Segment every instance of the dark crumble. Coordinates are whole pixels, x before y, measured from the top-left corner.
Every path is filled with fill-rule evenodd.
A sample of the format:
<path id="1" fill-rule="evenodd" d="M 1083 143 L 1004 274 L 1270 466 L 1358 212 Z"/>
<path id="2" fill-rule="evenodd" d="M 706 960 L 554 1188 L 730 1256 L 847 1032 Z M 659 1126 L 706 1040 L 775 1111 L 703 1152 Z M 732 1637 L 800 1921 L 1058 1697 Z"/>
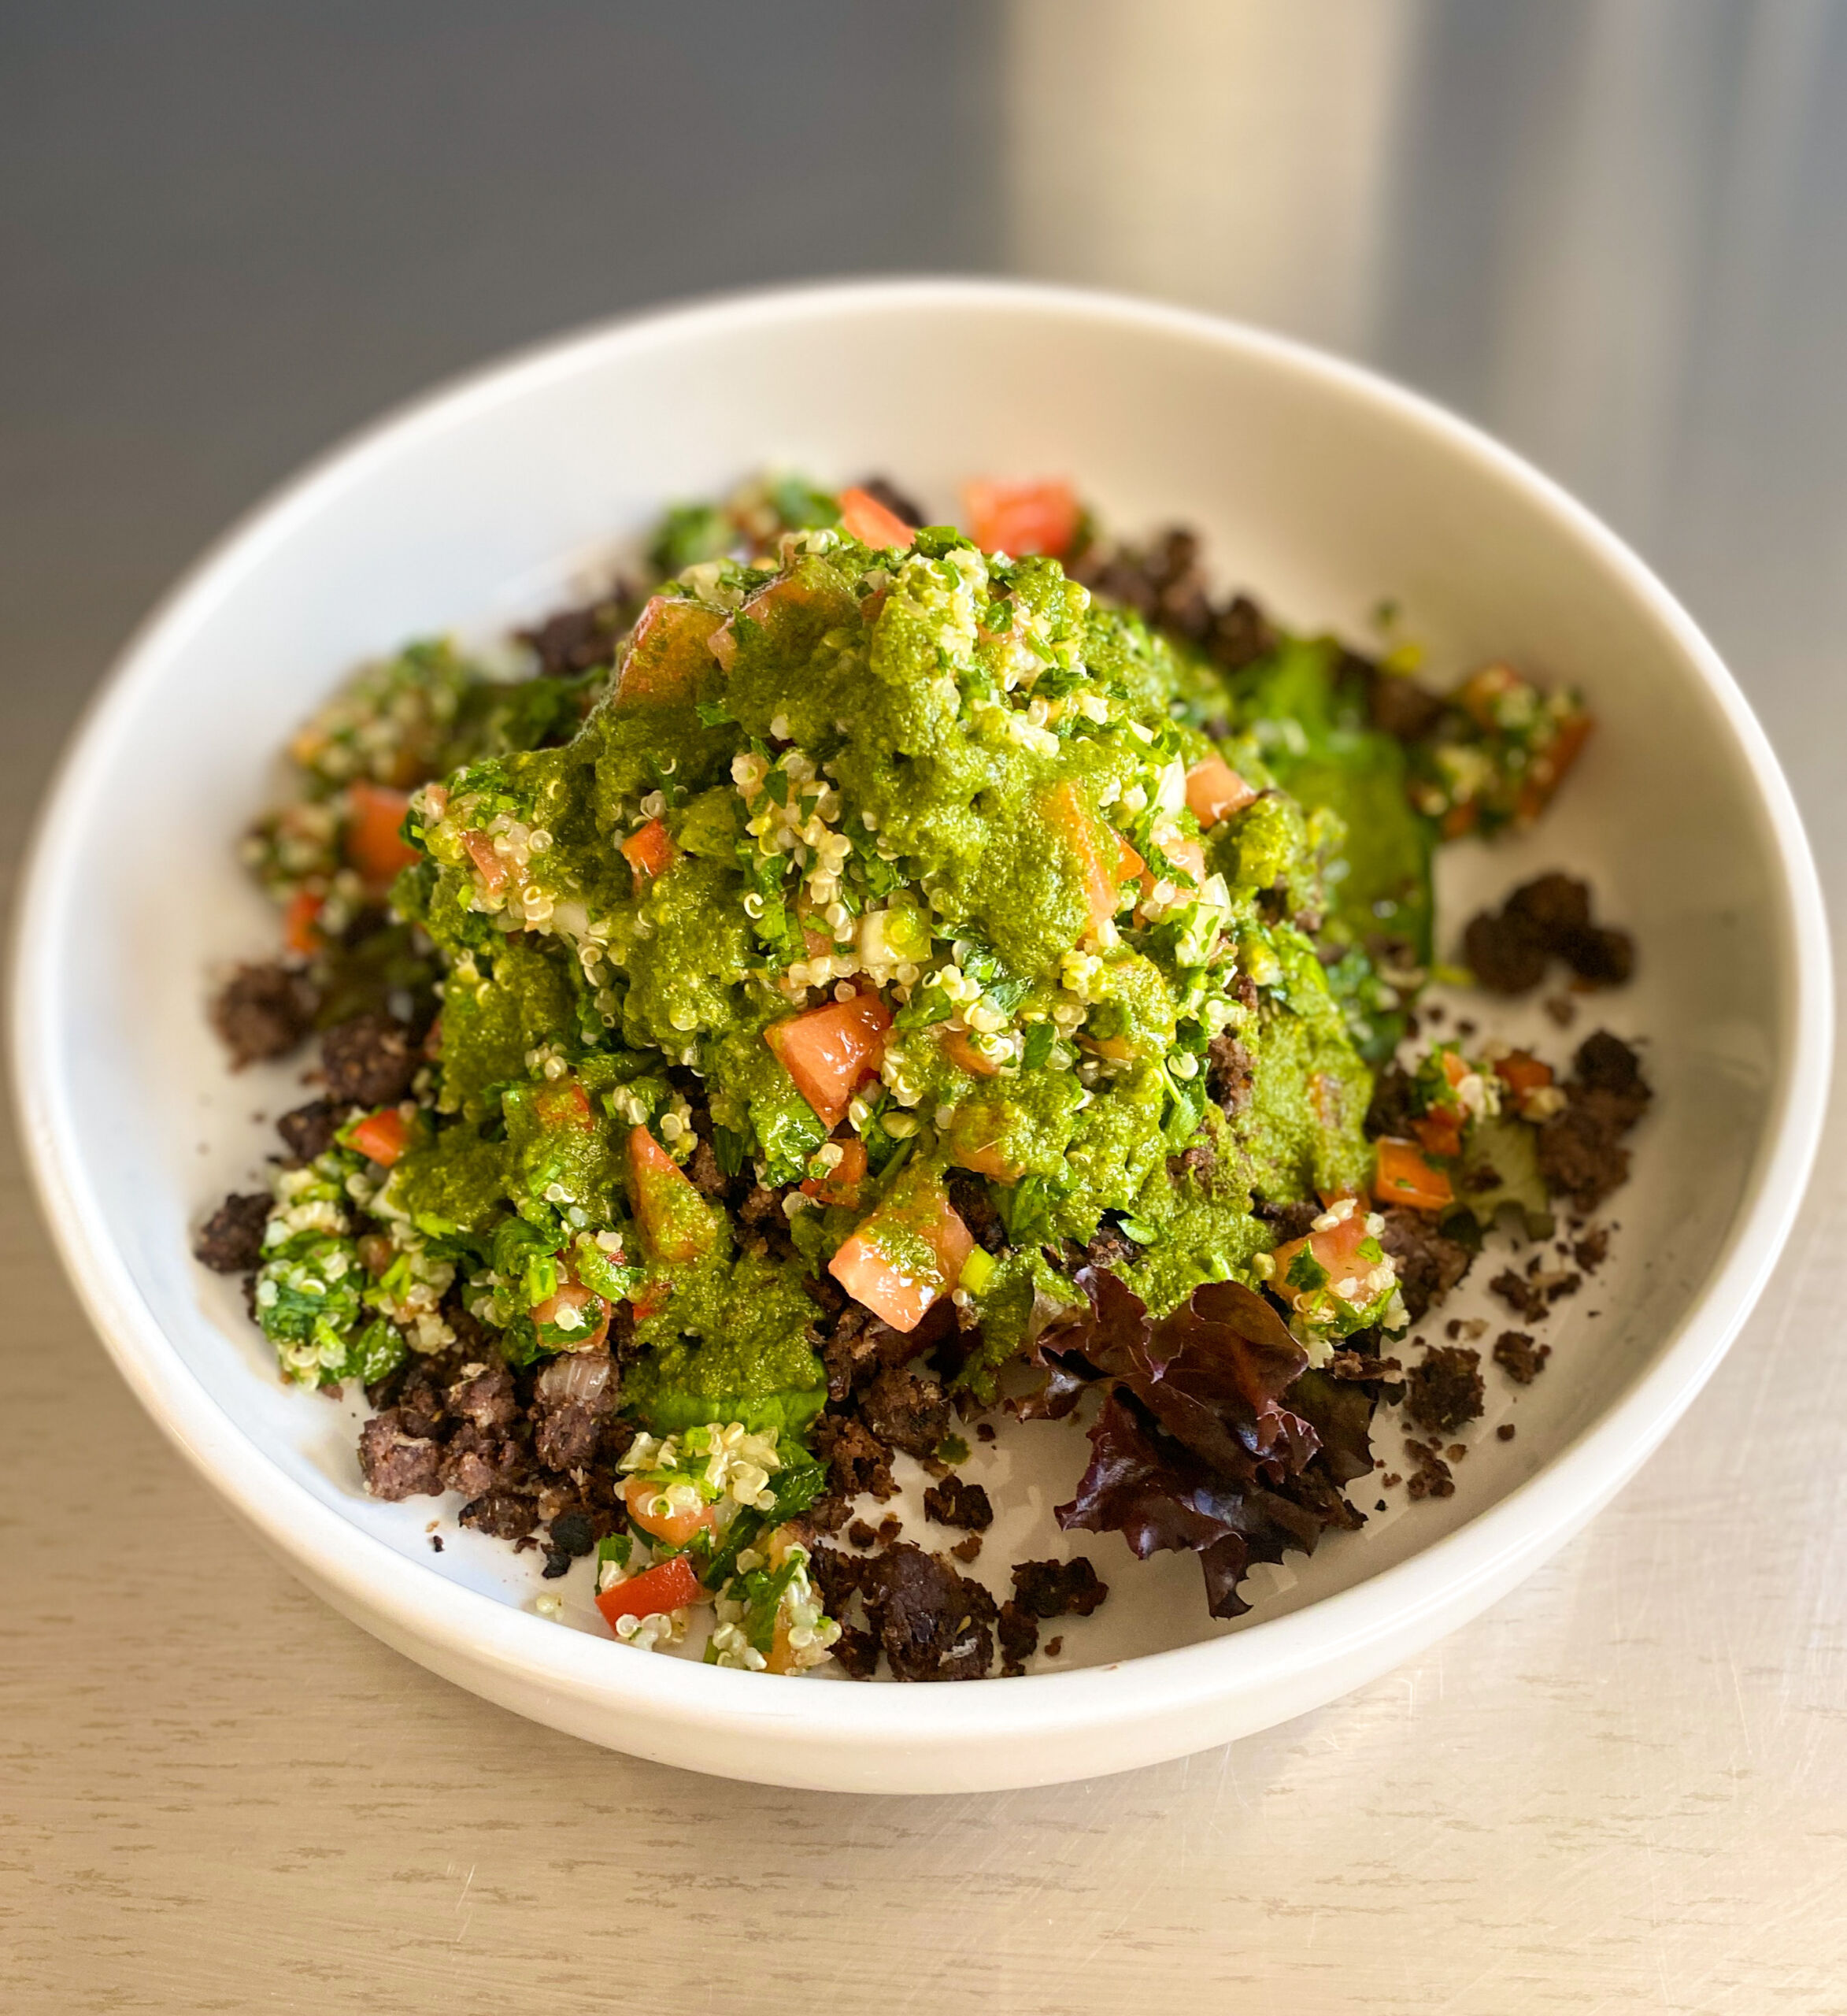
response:
<path id="1" fill-rule="evenodd" d="M 846 1528 L 846 1537 L 851 1545 L 862 1550 L 870 1550 L 877 1542 L 878 1536 L 873 1527 L 863 1518 L 856 1517 Z"/>
<path id="2" fill-rule="evenodd" d="M 856 1413 L 840 1414 L 831 1406 L 816 1419 L 812 1439 L 816 1456 L 828 1465 L 830 1493 L 844 1504 L 864 1494 L 882 1501 L 894 1497 L 898 1488 L 891 1470 L 892 1450 Z"/>
<path id="3" fill-rule="evenodd" d="M 222 1273 L 242 1273 L 254 1269 L 261 1261 L 263 1237 L 272 1201 L 267 1193 L 229 1195 L 195 1234 L 193 1255 L 209 1269 Z"/>
<path id="4" fill-rule="evenodd" d="M 1179 635 L 1226 670 L 1235 671 L 1253 663 L 1275 647 L 1277 634 L 1257 602 L 1242 592 L 1222 602 L 1214 602 L 1201 561 L 1198 535 L 1178 526 L 1168 528 L 1144 547 L 1123 544 L 1109 550 L 1090 544 L 1070 556 L 1067 572 L 1098 595 L 1141 614 L 1149 623 Z"/>
<path id="5" fill-rule="evenodd" d="M 968 1483 L 953 1475 L 926 1489 L 924 1498 L 926 1520 L 953 1528 L 961 1528 L 974 1533 L 983 1531 L 993 1523 L 994 1511 L 986 1489 L 979 1484 Z"/>
<path id="6" fill-rule="evenodd" d="M 596 1543 L 590 1519 L 581 1511 L 565 1511 L 555 1515 L 550 1524 L 550 1545 L 547 1551 L 546 1564 L 542 1573 L 546 1579 L 553 1579 L 566 1574 L 572 1561 L 590 1555 Z"/>
<path id="7" fill-rule="evenodd" d="M 282 1115 L 275 1125 L 293 1160 L 304 1163 L 315 1160 L 333 1147 L 346 1110 L 331 1099 L 318 1099 Z"/>
<path id="8" fill-rule="evenodd" d="M 1375 1139 L 1382 1136 L 1403 1138 L 1412 1133 L 1419 1106 L 1415 1078 L 1395 1061 L 1388 1062 L 1378 1074 L 1364 1121 L 1365 1132 Z"/>
<path id="9" fill-rule="evenodd" d="M 949 1551 L 954 1558 L 964 1564 L 972 1563 L 980 1554 L 983 1544 L 980 1533 L 971 1532 L 961 1540 L 953 1544 Z"/>
<path id="10" fill-rule="evenodd" d="M 1254 1062 L 1248 1048 L 1229 1033 L 1222 1032 L 1211 1039 L 1207 1052 L 1206 1085 L 1209 1095 L 1229 1117 L 1234 1117 L 1249 1104 L 1254 1084 Z"/>
<path id="11" fill-rule="evenodd" d="M 869 1682 L 875 1675 L 879 1655 L 879 1639 L 872 1632 L 843 1625 L 833 1650 L 835 1658 L 850 1679 Z"/>
<path id="12" fill-rule="evenodd" d="M 1431 1499 L 1447 1499 L 1453 1495 L 1455 1488 L 1450 1469 L 1444 1458 L 1439 1445 L 1434 1440 L 1427 1443 L 1407 1438 L 1404 1447 L 1413 1466 L 1407 1487 L 1408 1497 L 1414 1501 Z"/>
<path id="13" fill-rule="evenodd" d="M 1090 1559 L 1079 1555 L 1064 1563 L 1053 1560 L 1031 1561 L 1015 1564 L 1011 1572 L 1016 1599 L 1035 1617 L 1046 1620 L 1067 1615 L 1090 1616 L 1109 1595 L 1109 1586 L 1100 1580 Z"/>
<path id="14" fill-rule="evenodd" d="M 377 1410 L 361 1429 L 360 1464 L 370 1495 L 388 1502 L 455 1490 L 466 1499 L 458 1523 L 496 1538 L 522 1542 L 544 1530 L 547 1576 L 559 1576 L 602 1538 L 627 1527 L 615 1464 L 634 1431 L 612 1418 L 619 1383 L 616 1366 L 607 1353 L 584 1353 L 516 1371 L 491 1351 L 473 1358 L 459 1344 L 444 1352 L 413 1358 L 367 1392 Z M 564 1449 L 581 1459 L 568 1467 L 549 1460 Z"/>
<path id="15" fill-rule="evenodd" d="M 311 1030 L 319 1004 L 319 993 L 304 970 L 279 962 L 241 965 L 224 984 L 210 1005 L 210 1020 L 230 1055 L 232 1069 L 285 1057 L 297 1048 Z"/>
<path id="16" fill-rule="evenodd" d="M 972 1680 L 985 1676 L 992 1661 L 996 1607 L 983 1585 L 961 1577 L 946 1559 L 902 1541 L 863 1564 L 859 1589 L 868 1618 L 894 1678 L 901 1681 Z"/>
<path id="17" fill-rule="evenodd" d="M 1483 911 L 1469 922 L 1464 936 L 1464 957 L 1481 985 L 1491 992 L 1509 995 L 1526 992 L 1541 983 L 1555 958 L 1569 966 L 1581 986 L 1620 986 L 1634 972 L 1634 943 L 1627 932 L 1600 926 L 1593 921 L 1591 895 L 1587 884 L 1554 872 L 1516 888 L 1499 912 Z"/>
<path id="18" fill-rule="evenodd" d="M 1507 1421 L 1498 1425 L 1496 1430 L 1497 1438 L 1504 1443 L 1512 1441 L 1516 1436 L 1516 1425 Z"/>
<path id="19" fill-rule="evenodd" d="M 1089 1558 L 1079 1556 L 1066 1563 L 1049 1560 L 1019 1562 L 1012 1568 L 1014 1596 L 1001 1607 L 999 1636 L 1004 1676 L 1018 1676 L 1038 1647 L 1039 1623 L 1064 1616 L 1090 1616 L 1108 1595 L 1108 1586 L 1098 1578 Z"/>
<path id="20" fill-rule="evenodd" d="M 934 1458 L 935 1452 L 950 1429 L 950 1408 L 947 1396 L 934 1377 L 890 1365 L 879 1371 L 864 1394 L 861 1406 L 866 1426 L 885 1443 L 923 1461 Z"/>
<path id="21" fill-rule="evenodd" d="M 1002 1677 L 1019 1677 L 1025 1672 L 1025 1663 L 1037 1650 L 1038 1643 L 1038 1620 L 1012 1599 L 1001 1605 L 997 1625 Z"/>
<path id="22" fill-rule="evenodd" d="M 1368 1354 L 1354 1350 L 1337 1351 L 1323 1369 L 1331 1378 L 1346 1381 L 1364 1382 L 1390 1380 L 1403 1371 L 1400 1360 Z M 1415 1339 L 1413 1344 L 1422 1344 L 1422 1339 Z"/>
<path id="23" fill-rule="evenodd" d="M 1322 1210 L 1318 1200 L 1310 1199 L 1295 1203 L 1279 1203 L 1260 1199 L 1253 1204 L 1253 1215 L 1271 1226 L 1279 1245 L 1306 1236 Z"/>
<path id="24" fill-rule="evenodd" d="M 1473 1257 L 1465 1246 L 1438 1230 L 1427 1214 L 1394 1205 L 1382 1213 L 1383 1227 L 1379 1243 L 1397 1264 L 1407 1314 L 1413 1323 L 1419 1321 L 1432 1306 L 1443 1300 L 1467 1273 Z"/>
<path id="25" fill-rule="evenodd" d="M 1493 1347 L 1493 1359 L 1517 1384 L 1531 1384 L 1551 1354 L 1551 1345 L 1537 1343 L 1530 1334 L 1510 1329 L 1501 1332 Z"/>
<path id="26" fill-rule="evenodd" d="M 1054 1636 L 1046 1642 L 1043 1650 L 1046 1658 L 1057 1658 L 1061 1655 L 1064 1647 L 1064 1636 L 1060 1634 Z"/>
<path id="27" fill-rule="evenodd" d="M 560 612 L 536 626 L 516 633 L 535 653 L 542 673 L 550 677 L 572 678 L 613 665 L 620 643 L 633 621 L 639 598 L 633 591 L 618 583 L 609 595 L 583 606 Z"/>
<path id="28" fill-rule="evenodd" d="M 323 1071 L 328 1098 L 341 1106 L 373 1108 L 398 1102 L 407 1095 L 421 1059 L 409 1025 L 388 1014 L 366 1013 L 328 1029 L 322 1037 Z"/>
<path id="29" fill-rule="evenodd" d="M 875 474 L 864 477 L 859 486 L 906 524 L 915 527 L 927 522 L 924 511 L 905 492 L 883 475 Z"/>
<path id="30" fill-rule="evenodd" d="M 1586 1274 L 1594 1274 L 1608 1258 L 1609 1248 L 1609 1233 L 1608 1228 L 1600 1226 L 1591 1226 L 1572 1242 L 1570 1250 L 1571 1256 L 1578 1266 Z"/>
<path id="31" fill-rule="evenodd" d="M 1501 1298 L 1517 1314 L 1532 1322 L 1545 1317 L 1549 1306 L 1543 1290 L 1510 1268 L 1494 1277 L 1489 1284 L 1491 1292 Z"/>
<path id="32" fill-rule="evenodd" d="M 1405 1410 L 1412 1420 L 1427 1429 L 1450 1432 L 1481 1416 L 1486 1393 L 1477 1351 L 1447 1345 L 1429 1349 L 1422 1361 L 1407 1374 Z"/>
<path id="33" fill-rule="evenodd" d="M 1568 1104 L 1540 1128 L 1537 1147 L 1540 1170 L 1550 1192 L 1566 1196 L 1581 1214 L 1596 1210 L 1628 1177 L 1630 1154 L 1620 1140 L 1643 1116 L 1652 1097 L 1634 1048 L 1606 1031 L 1598 1031 L 1582 1043 L 1575 1056 L 1573 1073 L 1563 1088 Z"/>

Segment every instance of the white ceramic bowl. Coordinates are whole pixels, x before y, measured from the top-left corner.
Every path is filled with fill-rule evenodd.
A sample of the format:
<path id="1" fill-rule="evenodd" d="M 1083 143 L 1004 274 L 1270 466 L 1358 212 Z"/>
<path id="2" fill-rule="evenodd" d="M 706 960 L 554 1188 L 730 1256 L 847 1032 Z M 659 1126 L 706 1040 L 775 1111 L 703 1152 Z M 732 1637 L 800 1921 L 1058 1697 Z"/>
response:
<path id="1" fill-rule="evenodd" d="M 748 295 L 620 322 L 504 363 L 383 422 L 294 482 L 205 558 L 136 639 L 85 721 L 52 797 L 28 878 L 17 953 L 16 1063 L 24 1132 L 50 1224 L 91 1315 L 142 1402 L 209 1482 L 330 1603 L 411 1657 L 506 1707 L 593 1740 L 705 1771 L 824 1788 L 924 1790 L 1020 1785 L 1112 1770 L 1212 1745 L 1307 1710 L 1377 1674 L 1480 1610 L 1574 1533 L 1653 1450 L 1716 1366 L 1778 1258 L 1816 1147 L 1830 1054 L 1829 969 L 1816 880 L 1788 791 L 1760 731 L 1715 653 L 1636 557 L 1549 481 L 1465 424 L 1368 374 L 1273 337 L 1176 310 L 1097 296 L 980 281 L 846 284 Z M 765 463 L 842 480 L 885 470 L 945 515 L 971 475 L 1069 472 L 1125 530 L 1180 518 L 1204 529 L 1212 561 L 1294 623 L 1362 627 L 1381 596 L 1396 597 L 1442 673 L 1497 656 L 1586 690 L 1602 728 L 1542 832 L 1508 849 L 1451 850 L 1448 913 L 1544 864 L 1581 868 L 1642 946 L 1642 978 L 1602 1011 L 1625 1034 L 1646 1033 L 1658 1101 L 1638 1138 L 1638 1177 L 1617 1201 L 1623 1262 L 1554 1321 L 1555 1362 L 1520 1401 L 1517 1441 L 1483 1440 L 1452 1498 L 1327 1543 L 1233 1630 L 1208 1625 L 1190 1560 L 1132 1564 L 1115 1537 L 1089 1548 L 1118 1589 L 1062 1670 L 934 1688 L 774 1679 L 646 1656 L 534 1614 L 533 1556 L 424 1539 L 432 1501 L 375 1506 L 360 1492 L 348 1412 L 282 1387 L 235 1293 L 189 1260 L 188 1227 L 268 1151 L 250 1110 L 294 1102 L 283 1073 L 228 1079 L 202 1018 L 212 967 L 272 941 L 274 924 L 234 864 L 235 837 L 265 795 L 268 752 L 353 665 L 420 631 L 487 628 L 542 611 L 671 499 L 720 490 Z M 1082 1443 L 1033 1446 L 1014 1471 L 1029 1522 L 1076 1473 Z"/>

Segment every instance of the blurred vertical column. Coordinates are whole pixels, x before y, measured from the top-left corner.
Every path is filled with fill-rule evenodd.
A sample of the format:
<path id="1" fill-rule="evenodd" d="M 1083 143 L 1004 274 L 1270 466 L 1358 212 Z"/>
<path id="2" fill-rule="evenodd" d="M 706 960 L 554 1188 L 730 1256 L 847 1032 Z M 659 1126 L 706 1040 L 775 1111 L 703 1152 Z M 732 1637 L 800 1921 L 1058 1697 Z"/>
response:
<path id="1" fill-rule="evenodd" d="M 1847 859 L 1847 685 L 1838 669 L 1847 602 L 1847 9 L 1841 0 L 1566 0 L 1528 8 L 1432 0 L 1403 120 L 1389 283 L 1378 323 L 1380 361 L 1480 418 L 1581 495 L 1642 548 L 1716 637 L 1778 743 L 1824 859 Z"/>
<path id="2" fill-rule="evenodd" d="M 1642 539 L 1660 534 L 1676 487 L 1675 469 L 1706 332 L 1701 298 L 1715 241 L 1739 78 L 1760 27 L 1730 0 L 1564 0 L 1541 8 L 1498 7 L 1434 0 L 1405 126 L 1395 236 L 1402 252 L 1380 329 L 1386 361 L 1483 417 Z"/>
<path id="3" fill-rule="evenodd" d="M 1369 350 L 1375 333 L 1394 211 L 1393 172 L 1423 0 L 1012 0 L 1008 32 L 1006 183 L 1012 265 L 1031 274 L 1145 291 L 1248 317 L 1349 352 Z"/>
<path id="4" fill-rule="evenodd" d="M 1010 0 L 1001 169 L 1012 265 L 1027 273 L 1144 291 L 1248 317 L 1375 361 L 1482 421 L 1583 496 L 1658 564 L 1713 632 L 1777 735 L 1825 846 L 1847 851 L 1847 686 L 1837 669 L 1847 585 L 1847 0 Z"/>

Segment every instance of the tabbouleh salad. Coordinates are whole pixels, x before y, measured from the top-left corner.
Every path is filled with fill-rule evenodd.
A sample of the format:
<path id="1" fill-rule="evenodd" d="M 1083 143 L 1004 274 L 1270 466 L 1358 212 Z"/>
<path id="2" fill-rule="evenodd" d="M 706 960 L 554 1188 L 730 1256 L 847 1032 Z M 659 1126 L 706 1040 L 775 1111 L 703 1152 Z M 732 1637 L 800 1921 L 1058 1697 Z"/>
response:
<path id="1" fill-rule="evenodd" d="M 968 1569 L 994 1508 L 957 1469 L 1009 1414 L 1081 1421 L 1062 1526 L 1197 1555 L 1212 1615 L 1236 1614 L 1248 1568 L 1364 1521 L 1345 1488 L 1375 1471 L 1375 1414 L 1400 1406 L 1413 1495 L 1446 1495 L 1456 1432 L 1482 1413 L 1482 1373 L 1460 1324 L 1411 1366 L 1387 1353 L 1458 1281 L 1503 1213 L 1538 1248 L 1491 1285 L 1530 1324 L 1603 1257 L 1593 1213 L 1627 1171 L 1623 1137 L 1649 1098 L 1633 1049 L 1599 1031 L 1564 1073 L 1418 1004 L 1438 963 L 1431 865 L 1442 841 L 1537 819 L 1590 730 L 1580 700 L 1496 664 L 1437 694 L 1405 643 L 1372 655 L 1277 628 L 1249 597 L 1214 600 L 1190 533 L 1113 546 L 1063 483 L 972 484 L 958 531 L 875 480 L 834 495 L 787 477 L 668 513 L 649 550 L 647 577 L 521 634 L 517 672 L 430 640 L 361 673 L 294 739 L 295 793 L 250 835 L 248 860 L 281 910 L 286 954 L 231 974 L 213 1010 L 237 1065 L 321 1041 L 317 1096 L 287 1115 L 268 1191 L 229 1198 L 199 1233 L 200 1259 L 247 1277 L 249 1306 L 289 1380 L 369 1395 L 358 1462 L 377 1498 L 459 1493 L 461 1524 L 543 1552 L 548 1578 L 593 1555 L 597 1604 L 618 1638 L 751 1670 L 953 1679 L 1024 1670 L 1044 1621 L 1092 1611 L 1107 1592 L 1088 1558 L 1016 1563 L 1005 1602 Z M 1550 874 L 1468 925 L 1463 954 L 1478 984 L 1512 994 L 1564 968 L 1577 995 L 1628 977 L 1630 939 L 1595 921 L 1584 884 Z M 962 1536 L 935 1552 L 872 1521 L 907 1460 L 924 1467 L 927 1518 Z M 1530 1380 L 1547 1348 L 1512 1328 L 1493 1347 L 1505 1377 Z"/>

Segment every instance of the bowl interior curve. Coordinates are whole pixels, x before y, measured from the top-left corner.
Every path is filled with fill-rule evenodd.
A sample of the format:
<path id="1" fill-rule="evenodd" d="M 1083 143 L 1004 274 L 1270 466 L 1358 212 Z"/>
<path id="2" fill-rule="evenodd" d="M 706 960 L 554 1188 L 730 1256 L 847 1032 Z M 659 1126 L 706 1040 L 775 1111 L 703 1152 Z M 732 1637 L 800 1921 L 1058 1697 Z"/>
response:
<path id="1" fill-rule="evenodd" d="M 1261 1673 L 1275 1621 L 1431 1561 L 1428 1577 L 1486 1571 L 1445 1544 L 1495 1517 L 1501 1556 L 1571 1524 L 1570 1498 L 1531 1489 L 1647 1388 L 1627 1436 L 1571 1486 L 1586 1510 L 1659 1439 L 1736 1328 L 1792 1210 L 1819 1114 L 1827 1015 L 1814 896 L 1793 813 L 1743 705 L 1679 614 L 1607 534 L 1479 438 L 1368 380 L 1282 344 L 1185 317 L 1026 290 L 944 284 L 770 295 L 616 328 L 518 361 L 412 412 L 320 467 L 219 550 L 146 634 L 87 728 L 47 825 L 18 956 L 27 1124 L 62 1243 L 119 1354 L 167 1426 L 269 1533 L 359 1614 L 390 1606 L 443 1635 L 460 1678 L 469 1647 L 576 1693 L 623 1743 L 616 1703 L 642 1695 L 691 1724 L 790 1714 L 787 1688 L 699 1669 L 667 1687 L 603 1642 L 553 1655 L 530 1617 L 509 1636 L 457 1589 L 529 1610 L 536 1562 L 454 1534 L 439 1558 L 425 1537 L 433 1501 L 376 1505 L 358 1488 L 352 1410 L 282 1388 L 236 1292 L 188 1258 L 189 1228 L 228 1188 L 248 1186 L 270 1146 L 266 1119 L 305 1096 L 288 1070 L 227 1076 L 202 1013 L 213 974 L 272 941 L 273 918 L 236 865 L 236 839 L 272 781 L 268 759 L 306 710 L 358 663 L 420 633 L 491 634 L 600 584 L 662 503 L 721 490 L 766 463 L 840 482 L 883 471 L 945 518 L 972 476 L 1067 472 L 1123 532 L 1195 524 L 1220 580 L 1248 587 L 1292 626 L 1333 625 L 1361 639 L 1382 598 L 1395 599 L 1439 680 L 1492 658 L 1584 689 L 1600 728 L 1558 807 L 1532 836 L 1449 851 L 1442 879 L 1449 943 L 1472 908 L 1543 866 L 1580 871 L 1642 948 L 1635 984 L 1584 1006 L 1568 1037 L 1525 1010 L 1481 1021 L 1564 1050 L 1600 1023 L 1645 1042 L 1656 1106 L 1635 1138 L 1636 1176 L 1613 1202 L 1617 1259 L 1552 1321 L 1554 1362 L 1534 1388 L 1497 1399 L 1518 1439 L 1478 1443 L 1449 1501 L 1411 1507 L 1267 1581 L 1255 1615 L 1230 1633 L 1206 1620 L 1190 1561 L 1134 1565 L 1116 1540 L 1086 1545 L 1119 1592 L 1067 1656 L 1133 1710 L 1132 1658 L 1230 1636 L 1186 1685 L 1231 1694 Z M 1083 1442 L 1053 1428 L 1009 1437 L 993 1462 L 1018 1507 L 990 1545 L 994 1566 L 1060 1543 L 1048 1514 L 1081 1467 Z M 901 1703 L 800 1710 L 912 1732 L 1016 1710 L 930 1703 L 909 1688 Z M 331 1522 L 376 1543 L 356 1566 L 329 1566 Z M 1438 1605 L 1438 1580 L 1401 1585 L 1408 1606 Z M 1055 1680 L 1080 1724 L 1081 1670 Z M 946 1694 L 1030 1698 L 1000 1682 Z"/>

